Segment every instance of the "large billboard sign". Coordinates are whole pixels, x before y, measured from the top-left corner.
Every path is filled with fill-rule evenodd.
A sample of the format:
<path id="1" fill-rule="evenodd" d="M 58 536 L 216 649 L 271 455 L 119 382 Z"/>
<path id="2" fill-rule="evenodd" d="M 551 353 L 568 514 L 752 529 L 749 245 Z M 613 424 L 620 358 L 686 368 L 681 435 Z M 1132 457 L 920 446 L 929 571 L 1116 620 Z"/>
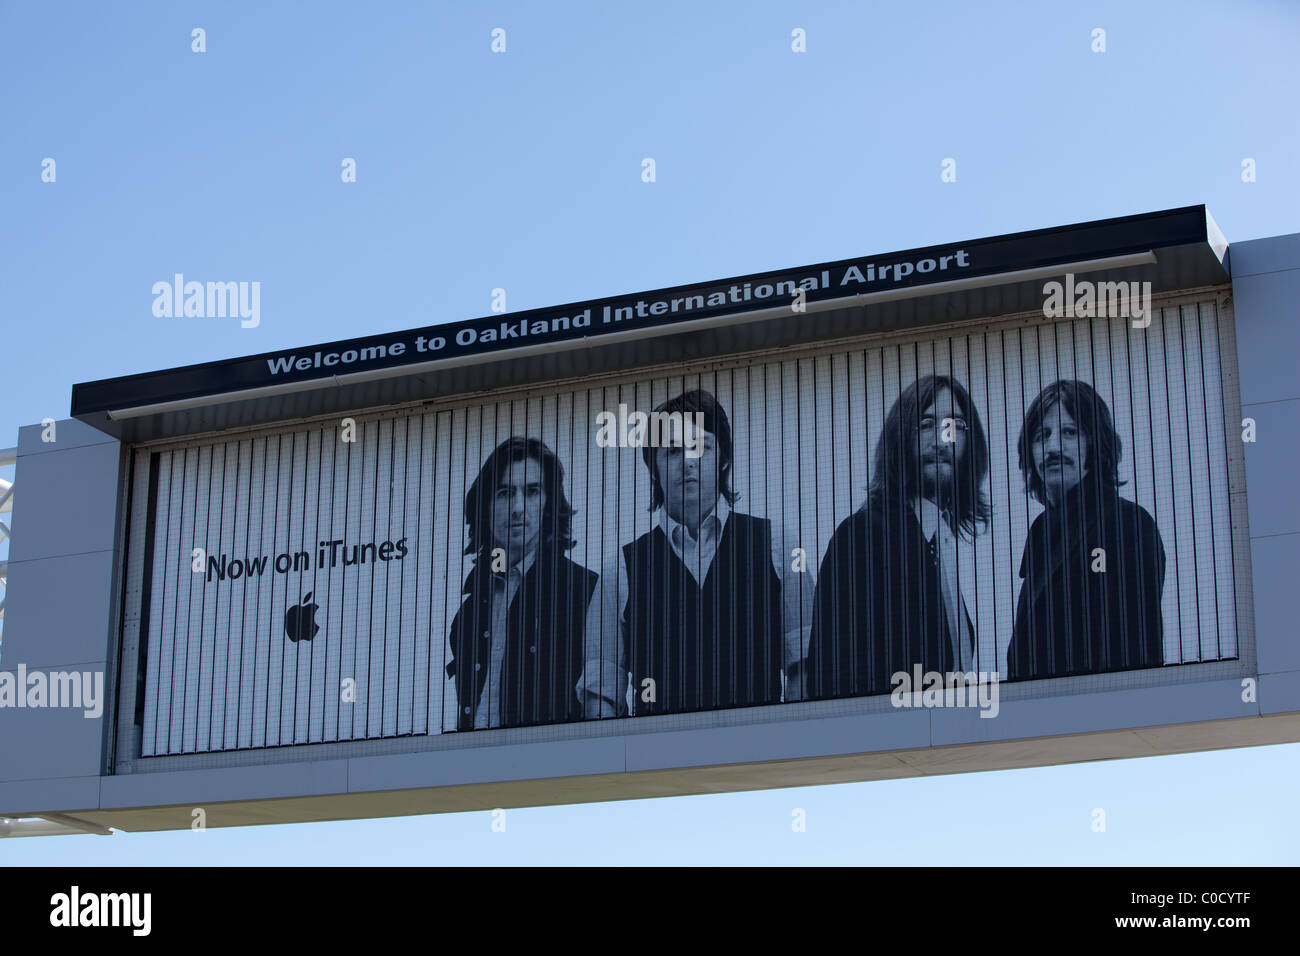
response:
<path id="1" fill-rule="evenodd" d="M 886 706 L 940 705 L 960 688 L 989 717 L 1006 682 L 1040 681 L 1045 695 L 1081 676 L 1122 687 L 1188 663 L 1237 659 L 1239 591 L 1230 500 L 1225 365 L 1230 361 L 1231 319 L 1209 298 L 1151 310 L 1143 322 L 1080 313 L 711 362 L 685 371 L 645 371 L 469 402 L 465 400 L 138 447 L 133 453 L 124 609 L 122 723 L 135 736 L 125 759 L 666 715 L 868 697 Z"/>

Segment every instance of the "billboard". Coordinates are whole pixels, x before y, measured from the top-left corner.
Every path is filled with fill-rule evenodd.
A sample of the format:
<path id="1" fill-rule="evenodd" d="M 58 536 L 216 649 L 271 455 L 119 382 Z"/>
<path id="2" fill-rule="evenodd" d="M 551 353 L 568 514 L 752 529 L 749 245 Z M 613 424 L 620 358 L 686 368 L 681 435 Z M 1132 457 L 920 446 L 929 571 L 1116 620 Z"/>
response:
<path id="1" fill-rule="evenodd" d="M 140 446 L 134 454 L 124 615 L 123 701 L 135 732 L 131 758 L 645 717 L 919 691 L 928 674 L 964 675 L 968 684 L 1057 681 L 1238 657 L 1236 601 L 1221 344 L 1233 331 L 1211 300 L 1159 309 L 1144 328 L 1118 319 L 1037 320 L 719 361 L 684 372 L 644 371 L 519 394 L 278 426 L 238 435 Z"/>

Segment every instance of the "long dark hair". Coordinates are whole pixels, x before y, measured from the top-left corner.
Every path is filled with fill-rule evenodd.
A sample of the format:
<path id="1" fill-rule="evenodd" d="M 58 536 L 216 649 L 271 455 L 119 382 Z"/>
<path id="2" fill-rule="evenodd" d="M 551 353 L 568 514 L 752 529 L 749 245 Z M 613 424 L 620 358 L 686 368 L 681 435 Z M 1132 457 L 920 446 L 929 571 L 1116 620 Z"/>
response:
<path id="1" fill-rule="evenodd" d="M 894 505 L 920 495 L 921 476 L 918 458 L 919 428 L 922 412 L 931 405 L 939 391 L 948 388 L 968 425 L 968 434 L 962 459 L 954 463 L 954 482 L 955 498 L 951 515 L 957 530 L 972 537 L 989 522 L 992 509 L 981 488 L 988 473 L 989 454 L 986 436 L 979 416 L 965 387 L 954 378 L 944 375 L 930 375 L 920 378 L 901 393 L 887 415 L 876 449 L 871 483 L 865 507 Z"/>
<path id="2" fill-rule="evenodd" d="M 538 439 L 512 436 L 498 446 L 485 461 L 478 475 L 466 493 L 464 511 L 468 532 L 468 542 L 464 554 L 487 554 L 492 548 L 492 520 L 497 485 L 512 463 L 530 458 L 536 459 L 541 467 L 546 501 L 541 522 L 540 546 L 545 549 L 557 545 L 561 551 L 568 551 L 577 543 L 571 536 L 571 523 L 574 512 L 563 491 L 564 470 L 557 457 L 547 445 Z"/>
<path id="3" fill-rule="evenodd" d="M 1059 380 L 1044 388 L 1027 409 L 1018 441 L 1018 463 L 1029 494 L 1040 503 L 1047 503 L 1043 483 L 1034 466 L 1031 446 L 1035 435 L 1052 405 L 1059 403 L 1085 435 L 1087 471 L 1079 483 L 1089 490 L 1116 489 L 1122 484 L 1118 477 L 1118 464 L 1122 455 L 1122 442 L 1113 425 L 1111 413 L 1107 405 L 1089 384 L 1077 380 Z"/>

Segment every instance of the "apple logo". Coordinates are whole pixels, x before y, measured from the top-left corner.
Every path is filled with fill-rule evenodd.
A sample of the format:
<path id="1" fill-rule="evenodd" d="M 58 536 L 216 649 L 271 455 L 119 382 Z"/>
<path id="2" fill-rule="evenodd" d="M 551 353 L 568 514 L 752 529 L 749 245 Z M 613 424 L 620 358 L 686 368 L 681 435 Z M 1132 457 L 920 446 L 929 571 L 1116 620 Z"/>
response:
<path id="1" fill-rule="evenodd" d="M 309 641 L 319 632 L 319 626 L 314 619 L 319 606 L 309 602 L 312 596 L 312 592 L 308 592 L 300 605 L 296 605 L 288 609 L 285 616 L 285 631 L 290 641 L 296 643 L 301 640 Z"/>

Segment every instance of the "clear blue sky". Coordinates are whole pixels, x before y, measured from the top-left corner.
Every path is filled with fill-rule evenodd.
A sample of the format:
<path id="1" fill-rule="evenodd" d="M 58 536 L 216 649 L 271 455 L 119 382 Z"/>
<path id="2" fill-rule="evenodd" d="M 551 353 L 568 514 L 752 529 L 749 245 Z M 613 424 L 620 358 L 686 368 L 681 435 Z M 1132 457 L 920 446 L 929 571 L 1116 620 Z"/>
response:
<path id="1" fill-rule="evenodd" d="M 492 288 L 506 288 L 511 311 L 750 272 L 1205 202 L 1230 241 L 1300 231 L 1299 4 L 1285 0 L 1049 4 L 712 2 L 600 3 L 1 3 L 0 15 L 0 316 L 5 332 L 0 447 L 16 443 L 18 426 L 67 416 L 72 383 L 488 314 Z M 0 863 L 569 863 L 1300 863 L 1300 744 L 1239 751 L 831 787 L 511 811 L 506 833 L 491 833 L 488 813 L 220 831 L 0 841 Z M 178 271 L 198 279 L 261 281 L 261 326 L 243 330 L 235 320 L 155 319 L 150 286 Z M 1091 832 L 1092 808 L 1107 809 L 1108 832 Z M 940 162 L 957 159 L 957 183 L 940 182 Z M 657 183 L 641 182 L 642 158 L 657 160 Z M 494 27 L 506 29 L 507 53 L 489 51 Z M 356 159 L 357 183 L 339 181 L 344 157 Z M 807 810 L 807 833 L 790 832 L 794 807 Z M 807 31 L 807 53 L 790 52 L 793 28 Z M 205 28 L 207 53 L 191 52 L 192 28 Z M 1093 28 L 1106 29 L 1106 53 L 1091 52 Z M 1241 182 L 1244 157 L 1256 160 L 1257 182 Z M 44 158 L 56 160 L 56 183 L 40 181 Z"/>

